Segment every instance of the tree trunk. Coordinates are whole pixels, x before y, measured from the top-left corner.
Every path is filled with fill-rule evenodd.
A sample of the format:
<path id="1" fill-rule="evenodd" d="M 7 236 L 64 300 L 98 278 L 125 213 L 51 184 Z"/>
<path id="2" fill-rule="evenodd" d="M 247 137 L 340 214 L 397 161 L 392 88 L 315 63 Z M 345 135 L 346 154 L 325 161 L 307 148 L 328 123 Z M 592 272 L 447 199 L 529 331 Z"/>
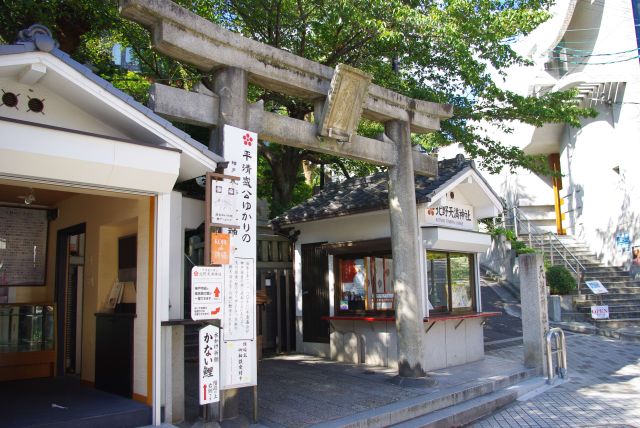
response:
<path id="1" fill-rule="evenodd" d="M 298 173 L 302 163 L 302 154 L 300 149 L 292 147 L 282 147 L 282 151 L 271 159 L 271 165 L 273 178 L 272 191 L 272 216 L 278 215 L 288 208 L 293 196 L 293 192 L 297 181 Z"/>

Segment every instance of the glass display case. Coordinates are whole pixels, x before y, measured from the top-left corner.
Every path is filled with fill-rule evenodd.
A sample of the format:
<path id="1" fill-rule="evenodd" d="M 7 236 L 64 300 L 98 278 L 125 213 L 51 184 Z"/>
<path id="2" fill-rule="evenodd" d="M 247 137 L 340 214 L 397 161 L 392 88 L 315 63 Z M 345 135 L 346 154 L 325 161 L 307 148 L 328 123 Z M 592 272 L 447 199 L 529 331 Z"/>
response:
<path id="1" fill-rule="evenodd" d="M 54 349 L 54 304 L 0 304 L 0 353 L 5 354 L 12 353 L 42 351 L 50 351 Z"/>

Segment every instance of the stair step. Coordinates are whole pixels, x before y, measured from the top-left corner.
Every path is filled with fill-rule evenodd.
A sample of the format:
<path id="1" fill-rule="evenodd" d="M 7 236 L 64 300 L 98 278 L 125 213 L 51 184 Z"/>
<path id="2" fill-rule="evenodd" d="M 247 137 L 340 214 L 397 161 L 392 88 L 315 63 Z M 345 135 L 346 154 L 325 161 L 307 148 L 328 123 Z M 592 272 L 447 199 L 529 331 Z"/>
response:
<path id="1" fill-rule="evenodd" d="M 487 397 L 485 405 L 490 408 L 494 402 L 501 407 L 516 399 L 518 395 L 517 391 L 505 389 L 530 378 L 536 372 L 531 369 L 523 369 L 509 375 L 498 376 L 488 379 L 446 389 L 434 394 L 420 396 L 372 409 L 352 415 L 314 425 L 315 428 L 347 428 L 366 427 L 370 428 L 396 426 L 417 426 L 414 421 L 418 418 L 431 415 L 438 411 L 450 409 L 479 398 Z M 471 416 L 476 410 L 470 410 L 476 406 L 483 407 L 479 400 L 468 405 L 467 410 Z M 409 423 L 409 425 L 399 425 L 397 424 Z M 431 425 L 435 426 L 446 426 L 444 425 Z"/>
<path id="2" fill-rule="evenodd" d="M 613 283 L 608 284 L 602 284 L 608 289 L 608 295 L 612 295 L 614 294 L 619 295 L 621 294 L 636 295 L 640 294 L 640 288 L 636 286 L 630 285 L 624 285 L 624 283 L 618 283 L 620 284 Z M 592 295 L 590 289 L 587 287 L 582 286 L 580 289 L 581 293 L 585 295 Z"/>
<path id="3" fill-rule="evenodd" d="M 413 419 L 391 426 L 397 428 L 417 428 L 415 427 L 430 428 L 451 427 L 462 426 L 487 416 L 501 408 L 513 402 L 517 399 L 517 394 L 515 391 L 501 390 L 496 392 L 464 402 L 455 406 L 450 407 Z"/>
<path id="4" fill-rule="evenodd" d="M 622 319 L 618 319 L 600 320 L 596 321 L 596 327 L 599 328 L 603 327 L 606 328 L 615 328 L 634 327 L 640 326 L 640 318 L 626 318 Z"/>

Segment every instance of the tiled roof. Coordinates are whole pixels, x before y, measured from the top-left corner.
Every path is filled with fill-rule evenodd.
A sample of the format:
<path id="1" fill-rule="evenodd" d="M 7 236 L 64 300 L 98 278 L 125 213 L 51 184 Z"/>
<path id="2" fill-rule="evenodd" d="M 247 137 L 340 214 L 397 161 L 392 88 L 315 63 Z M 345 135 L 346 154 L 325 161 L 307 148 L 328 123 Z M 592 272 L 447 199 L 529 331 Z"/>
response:
<path id="1" fill-rule="evenodd" d="M 111 83 L 95 74 L 91 69 L 81 64 L 74 60 L 66 53 L 57 48 L 46 51 L 91 81 L 103 88 L 111 94 L 120 99 L 136 110 L 143 114 L 195 148 L 209 158 L 217 162 L 222 162 L 223 158 L 209 150 L 208 147 L 192 138 L 185 132 L 175 127 L 167 120 L 154 113 L 153 111 L 135 100 L 129 95 L 114 87 Z M 13 45 L 0 45 L 0 55 L 8 55 L 39 51 L 36 43 L 28 41 L 23 41 Z"/>
<path id="2" fill-rule="evenodd" d="M 383 172 L 364 177 L 352 178 L 340 183 L 332 183 L 308 200 L 294 207 L 272 220 L 271 223 L 278 226 L 371 211 L 388 209 L 388 200 L 387 173 Z M 458 155 L 458 157 L 438 162 L 438 177 L 432 177 L 416 176 L 415 181 L 416 199 L 417 203 L 428 202 L 433 194 L 450 180 L 469 169 L 475 169 L 473 161 L 464 159 L 463 155 Z"/>

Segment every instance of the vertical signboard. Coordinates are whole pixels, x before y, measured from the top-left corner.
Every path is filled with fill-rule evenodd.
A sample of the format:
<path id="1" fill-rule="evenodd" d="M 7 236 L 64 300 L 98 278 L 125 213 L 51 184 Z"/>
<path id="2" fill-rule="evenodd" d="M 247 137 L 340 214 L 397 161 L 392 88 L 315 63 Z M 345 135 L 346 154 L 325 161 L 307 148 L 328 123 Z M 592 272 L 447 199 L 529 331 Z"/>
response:
<path id="1" fill-rule="evenodd" d="M 225 272 L 223 267 L 211 266 L 193 266 L 191 273 L 191 318 L 194 320 L 203 320 L 222 319 L 224 311 L 223 303 Z"/>
<path id="2" fill-rule="evenodd" d="M 199 332 L 199 401 L 201 405 L 211 403 L 219 402 L 220 380 L 220 328 L 210 325 L 202 328 Z"/>
<path id="3" fill-rule="evenodd" d="M 230 234 L 230 243 L 232 258 L 231 263 L 225 266 L 226 293 L 224 302 L 223 335 L 221 369 L 223 375 L 221 379 L 221 389 L 226 389 L 257 385 L 257 361 L 255 336 L 256 288 L 256 243 L 257 169 L 257 134 L 233 127 L 225 125 L 224 134 L 225 160 L 229 163 L 224 173 L 238 177 L 237 200 L 239 228 L 228 228 L 224 231 Z"/>

